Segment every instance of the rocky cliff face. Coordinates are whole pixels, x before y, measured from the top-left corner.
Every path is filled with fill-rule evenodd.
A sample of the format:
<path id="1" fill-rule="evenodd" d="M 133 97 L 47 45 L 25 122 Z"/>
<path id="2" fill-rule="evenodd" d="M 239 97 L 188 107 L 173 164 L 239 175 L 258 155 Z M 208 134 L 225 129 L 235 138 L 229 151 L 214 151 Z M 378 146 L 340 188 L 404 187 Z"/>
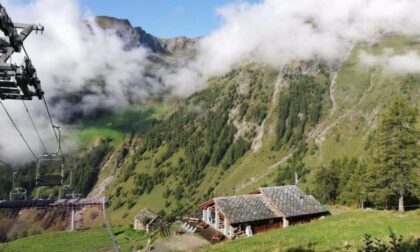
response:
<path id="1" fill-rule="evenodd" d="M 182 36 L 183 37 L 178 37 L 170 39 L 159 39 L 160 43 L 165 50 L 171 54 L 175 54 L 180 52 L 189 51 L 195 50 L 198 40 L 199 39 L 192 39 Z"/>
<path id="2" fill-rule="evenodd" d="M 119 19 L 112 17 L 103 16 L 99 16 L 95 18 L 95 19 L 99 26 L 105 29 L 114 29 L 117 34 L 126 42 L 128 48 L 142 46 L 146 47 L 155 53 L 160 54 L 177 54 L 188 50 L 194 50 L 198 39 L 192 39 L 185 37 L 178 37 L 169 39 L 156 37 L 148 33 L 141 27 L 133 27 L 130 22 L 126 19 Z"/>

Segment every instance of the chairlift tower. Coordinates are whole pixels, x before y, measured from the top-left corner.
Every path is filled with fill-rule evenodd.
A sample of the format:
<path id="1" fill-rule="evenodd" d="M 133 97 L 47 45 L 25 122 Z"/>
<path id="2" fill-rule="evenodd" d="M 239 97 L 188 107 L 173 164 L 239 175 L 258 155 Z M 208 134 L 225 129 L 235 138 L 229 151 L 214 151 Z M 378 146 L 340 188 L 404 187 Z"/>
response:
<path id="1" fill-rule="evenodd" d="M 17 171 L 14 171 L 12 175 L 12 189 L 9 193 L 9 200 L 26 200 L 27 196 L 27 191 L 25 188 L 19 187 L 15 187 L 15 175 L 19 174 L 18 173 Z"/>
<path id="2" fill-rule="evenodd" d="M 44 93 L 41 87 L 41 83 L 36 74 L 36 70 L 27 54 L 22 42 L 34 31 L 39 32 L 43 32 L 44 28 L 40 25 L 14 23 L 8 15 L 5 8 L 0 3 L 0 30 L 4 33 L 5 37 L 0 37 L 0 99 L 5 100 L 9 99 L 16 100 L 32 100 L 33 97 L 38 97 L 38 99 L 42 99 Z M 23 50 L 26 55 L 21 65 L 12 64 L 9 60 L 13 53 L 22 51 Z"/>

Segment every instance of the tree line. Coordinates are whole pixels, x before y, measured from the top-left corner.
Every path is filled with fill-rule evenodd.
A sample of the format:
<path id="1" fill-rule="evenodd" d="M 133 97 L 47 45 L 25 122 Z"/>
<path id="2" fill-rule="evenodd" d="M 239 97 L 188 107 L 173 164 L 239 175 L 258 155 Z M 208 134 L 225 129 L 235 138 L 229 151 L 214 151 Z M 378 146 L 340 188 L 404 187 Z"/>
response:
<path id="1" fill-rule="evenodd" d="M 380 114 L 378 126 L 368 149 L 371 154 L 366 159 L 346 158 L 339 160 L 332 160 L 328 166 L 322 166 L 315 175 L 315 192 L 323 201 L 335 203 L 352 204 L 357 204 L 363 207 L 367 204 L 375 206 L 384 205 L 385 208 L 398 205 L 399 211 L 404 211 L 405 202 L 407 198 L 417 204 L 419 196 L 419 166 L 420 134 L 416 126 L 418 114 L 418 110 L 410 105 L 409 101 L 403 97 L 398 97 L 391 105 Z"/>

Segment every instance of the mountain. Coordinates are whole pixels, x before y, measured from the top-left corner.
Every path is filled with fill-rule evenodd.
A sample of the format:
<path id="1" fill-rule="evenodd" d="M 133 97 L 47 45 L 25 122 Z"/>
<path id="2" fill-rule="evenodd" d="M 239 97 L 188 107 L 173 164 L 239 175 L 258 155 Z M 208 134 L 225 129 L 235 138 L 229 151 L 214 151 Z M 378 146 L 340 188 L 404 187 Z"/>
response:
<path id="1" fill-rule="evenodd" d="M 130 22 L 126 19 L 118 19 L 113 17 L 103 16 L 99 16 L 94 19 L 100 27 L 104 29 L 111 29 L 115 30 L 118 35 L 123 39 L 129 48 L 132 47 L 143 46 L 151 50 L 152 52 L 160 54 L 171 54 L 169 55 L 180 53 L 186 50 L 193 50 L 195 47 L 198 39 L 191 39 L 184 37 L 178 37 L 169 39 L 161 38 L 156 37 L 146 32 L 143 28 L 139 27 L 133 27 Z"/>
<path id="2" fill-rule="evenodd" d="M 209 79 L 207 88 L 171 106 L 146 130 L 133 134 L 122 144 L 116 147 L 102 164 L 99 179 L 91 195 L 106 194 L 111 201 L 111 216 L 115 223 L 127 223 L 144 206 L 171 215 L 194 210 L 197 205 L 211 197 L 249 192 L 262 185 L 273 185 L 277 183 L 293 183 L 295 171 L 299 173 L 299 185 L 306 191 L 316 192 L 315 173 L 333 160 L 346 160 L 354 158 L 362 162 L 371 160 L 371 140 L 376 128 L 380 112 L 398 95 L 406 96 L 412 105 L 418 107 L 420 99 L 419 86 L 420 74 L 388 74 L 379 66 L 368 68 L 360 61 L 360 53 L 365 50 L 380 56 L 385 48 L 407 51 L 419 49 L 419 42 L 414 38 L 394 35 L 386 37 L 374 44 L 358 43 L 337 66 L 332 67 L 320 61 L 292 62 L 281 69 L 254 62 L 244 62 L 228 73 Z"/>
<path id="3" fill-rule="evenodd" d="M 420 104 L 420 74 L 389 73 L 381 66 L 367 67 L 360 58 L 361 52 L 368 52 L 374 55 L 381 55 L 388 49 L 401 52 L 420 51 L 420 43 L 416 38 L 389 34 L 374 44 L 358 43 L 351 49 L 346 57 L 333 66 L 315 59 L 303 62 L 291 62 L 282 68 L 277 68 L 251 60 L 238 64 L 228 73 L 210 78 L 205 88 L 184 99 L 164 99 L 160 96 L 153 96 L 140 105 L 136 104 L 124 111 L 112 113 L 102 112 L 87 116 L 83 115 L 74 120 L 82 142 L 81 151 L 68 159 L 67 167 L 74 173 L 74 183 L 78 192 L 92 196 L 106 195 L 111 203 L 109 208 L 112 222 L 116 224 L 128 224 L 139 210 L 145 207 L 172 216 L 184 212 L 195 211 L 198 204 L 214 196 L 246 193 L 264 185 L 294 183 L 295 173 L 299 176 L 299 186 L 307 192 L 316 193 L 317 184 L 316 175 L 321 168 L 330 165 L 333 160 L 344 163 L 353 158 L 361 162 L 371 161 L 372 138 L 375 131 L 380 113 L 396 96 L 403 96 L 414 106 L 418 108 Z M 102 28 L 114 31 L 125 41 L 127 49 L 140 46 L 148 48 L 155 63 L 168 67 L 180 58 L 193 59 L 199 40 L 182 37 L 168 39 L 158 38 L 137 27 L 133 27 L 129 21 L 110 17 L 97 17 L 96 21 Z M 46 191 L 42 197 L 54 196 L 52 192 Z"/>

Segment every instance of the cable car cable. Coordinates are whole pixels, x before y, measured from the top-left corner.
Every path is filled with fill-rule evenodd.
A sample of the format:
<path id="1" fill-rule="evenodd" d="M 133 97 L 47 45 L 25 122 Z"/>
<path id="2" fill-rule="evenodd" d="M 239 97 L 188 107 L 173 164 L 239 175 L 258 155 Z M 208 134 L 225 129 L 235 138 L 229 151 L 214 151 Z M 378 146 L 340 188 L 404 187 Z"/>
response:
<path id="1" fill-rule="evenodd" d="M 4 166 L 9 169 L 13 170 L 14 169 L 10 167 L 7 163 L 0 159 L 0 163 L 4 165 L 2 166 Z"/>
<path id="2" fill-rule="evenodd" d="M 58 144 L 59 146 L 59 151 L 57 152 L 60 152 L 61 146 L 60 148 L 59 138 L 57 135 L 57 134 L 54 127 L 55 127 L 52 121 L 52 118 L 48 107 L 44 96 L 41 98 L 43 98 L 44 104 L 46 108 L 54 133 L 55 136 Z M 46 153 L 48 152 L 47 149 L 44 144 L 34 123 L 24 102 L 23 100 L 23 102 L 33 125 L 42 144 Z M 30 59 L 29 55 L 26 50 L 26 49 L 22 43 L 22 48 L 27 58 Z M 62 154 L 62 151 L 61 152 Z"/>
<path id="3" fill-rule="evenodd" d="M 61 148 L 61 132 L 58 126 L 54 125 L 51 114 L 48 104 L 44 95 L 42 95 L 42 99 L 47 112 L 50 123 L 52 128 L 58 145 L 58 149 L 56 153 L 46 153 L 42 155 L 37 159 L 36 178 L 36 185 L 45 185 L 49 186 L 62 185 L 64 181 L 64 156 L 63 152 Z M 42 175 L 41 167 L 43 167 L 43 163 L 47 162 L 54 162 L 58 160 L 61 160 L 61 166 L 60 164 L 61 171 L 61 175 Z M 24 52 L 27 58 L 30 60 L 30 58 L 25 48 L 22 46 Z M 60 178 L 60 181 L 56 180 Z M 60 152 L 61 158 L 59 155 Z M 58 135 L 57 133 L 58 130 Z"/>
<path id="4" fill-rule="evenodd" d="M 0 103 L 4 110 L 7 115 L 15 128 L 21 137 L 27 147 L 28 148 L 35 159 L 35 160 L 39 160 L 38 159 L 34 152 L 21 132 L 13 120 L 13 119 L 7 110 L 5 106 L 1 100 L 0 99 Z"/>
<path id="5" fill-rule="evenodd" d="M 46 154 L 48 151 L 45 144 L 42 139 L 37 128 L 29 111 L 29 110 L 26 105 L 25 101 L 22 100 L 22 102 L 29 117 L 33 127 L 42 145 L 45 152 Z"/>
<path id="6" fill-rule="evenodd" d="M 54 125 L 53 120 L 52 122 L 52 118 L 47 102 L 45 96 L 42 96 L 43 101 L 49 118 L 51 125 L 55 135 L 58 146 L 58 150 L 57 153 L 61 152 L 61 154 L 64 158 L 63 150 L 62 152 L 61 145 L 61 131 L 60 131 L 58 126 Z M 56 128 L 59 132 L 60 136 L 58 134 L 57 136 Z"/>
<path id="7" fill-rule="evenodd" d="M 58 144 L 59 142 L 59 138 L 55 130 L 55 126 L 56 127 L 53 122 L 52 119 L 51 114 L 48 107 L 45 97 L 46 96 L 42 96 L 43 101 L 46 108 L 47 113 L 51 124 L 53 130 Z"/>

